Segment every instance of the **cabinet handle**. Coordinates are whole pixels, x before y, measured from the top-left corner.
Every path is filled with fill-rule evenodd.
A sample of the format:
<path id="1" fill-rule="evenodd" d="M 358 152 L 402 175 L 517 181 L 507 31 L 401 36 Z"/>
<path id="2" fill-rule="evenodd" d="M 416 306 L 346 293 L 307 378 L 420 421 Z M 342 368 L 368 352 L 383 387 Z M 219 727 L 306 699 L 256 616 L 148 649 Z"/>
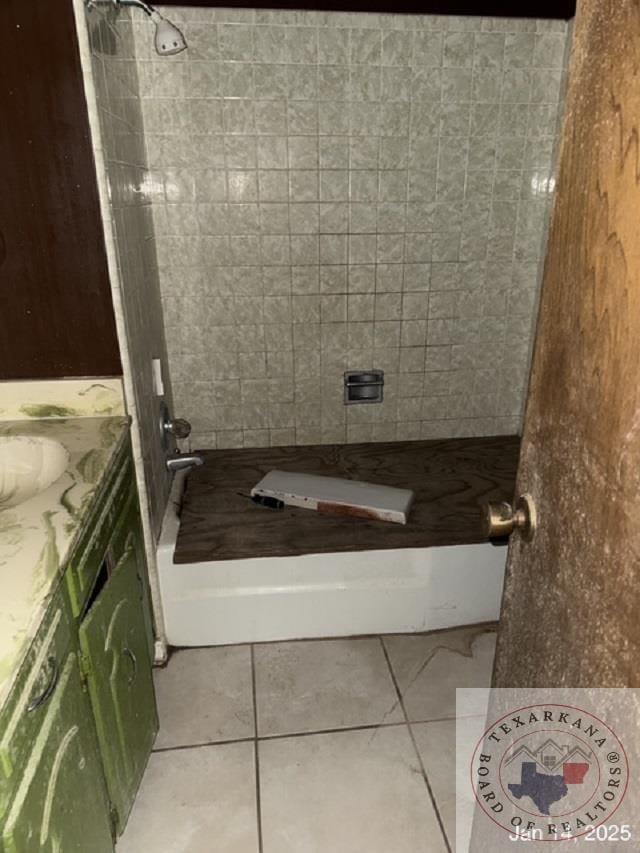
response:
<path id="1" fill-rule="evenodd" d="M 59 668 L 57 660 L 53 656 L 49 656 L 47 660 L 47 665 L 50 673 L 48 682 L 42 692 L 37 696 L 31 699 L 27 707 L 27 712 L 32 712 L 45 703 L 51 696 L 57 684 L 59 676 Z"/>
<path id="2" fill-rule="evenodd" d="M 129 684 L 133 684 L 137 676 L 137 659 L 135 655 L 128 647 L 123 647 L 122 654 L 126 656 L 130 659 L 132 666 L 132 673 L 129 678 L 128 681 Z"/>

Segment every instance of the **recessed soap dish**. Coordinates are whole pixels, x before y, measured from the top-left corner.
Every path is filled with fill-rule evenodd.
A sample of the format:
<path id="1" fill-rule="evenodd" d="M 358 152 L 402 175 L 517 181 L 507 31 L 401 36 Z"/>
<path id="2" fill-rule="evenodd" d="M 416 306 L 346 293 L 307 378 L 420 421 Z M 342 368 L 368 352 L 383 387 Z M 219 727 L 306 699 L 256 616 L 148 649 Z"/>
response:
<path id="1" fill-rule="evenodd" d="M 349 405 L 361 403 L 379 403 L 383 401 L 384 371 L 380 370 L 371 370 L 369 371 L 346 371 L 344 374 L 344 399 L 345 405 Z"/>

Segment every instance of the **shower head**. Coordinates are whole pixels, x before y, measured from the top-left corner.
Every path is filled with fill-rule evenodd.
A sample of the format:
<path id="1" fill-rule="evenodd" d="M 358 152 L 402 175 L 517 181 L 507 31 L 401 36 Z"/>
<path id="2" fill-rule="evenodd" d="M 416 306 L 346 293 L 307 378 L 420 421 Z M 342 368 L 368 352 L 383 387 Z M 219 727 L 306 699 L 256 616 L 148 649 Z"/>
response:
<path id="1" fill-rule="evenodd" d="M 145 13 L 155 24 L 155 49 L 159 55 L 170 55 L 179 53 L 187 48 L 186 40 L 179 29 L 143 0 L 85 0 L 86 5 L 89 10 L 100 3 L 107 3 L 117 6 L 130 6 L 142 9 Z"/>
<path id="2" fill-rule="evenodd" d="M 158 54 L 163 55 L 170 55 L 178 53 L 186 49 L 187 45 L 183 35 L 179 29 L 168 20 L 162 17 L 155 9 L 151 9 L 151 19 L 155 25 L 155 48 Z"/>

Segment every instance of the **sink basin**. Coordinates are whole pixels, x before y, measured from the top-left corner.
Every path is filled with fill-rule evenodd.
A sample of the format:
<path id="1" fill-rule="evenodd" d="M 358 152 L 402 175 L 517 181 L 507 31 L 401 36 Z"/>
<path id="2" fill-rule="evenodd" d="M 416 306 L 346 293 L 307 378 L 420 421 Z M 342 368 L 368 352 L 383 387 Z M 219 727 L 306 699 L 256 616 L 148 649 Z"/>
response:
<path id="1" fill-rule="evenodd" d="M 46 489 L 58 480 L 66 470 L 70 456 L 62 444 L 52 439 L 33 436 L 0 436 L 0 509 L 17 505 L 28 500 Z"/>

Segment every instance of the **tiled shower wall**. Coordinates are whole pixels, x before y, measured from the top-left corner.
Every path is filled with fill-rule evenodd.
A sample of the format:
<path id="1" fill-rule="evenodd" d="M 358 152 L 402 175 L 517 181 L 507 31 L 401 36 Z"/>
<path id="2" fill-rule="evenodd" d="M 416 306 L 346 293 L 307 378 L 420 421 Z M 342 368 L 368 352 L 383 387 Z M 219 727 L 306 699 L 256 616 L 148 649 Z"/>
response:
<path id="1" fill-rule="evenodd" d="M 155 561 L 155 543 L 160 531 L 170 483 L 159 438 L 159 399 L 155 391 L 151 359 L 160 357 L 165 369 L 165 393 L 170 403 L 170 389 L 153 221 L 150 200 L 146 192 L 148 170 L 132 26 L 128 9 L 118 11 L 116 7 L 97 7 L 87 11 L 81 1 L 75 7 L 96 162 L 96 168 L 105 223 L 105 233 L 120 344 L 123 356 L 127 409 L 133 420 L 132 433 L 141 500 L 149 523 L 146 531 L 148 559 Z"/>
<path id="2" fill-rule="evenodd" d="M 148 22 L 136 22 L 135 33 L 170 364 L 177 411 L 194 422 L 194 444 L 203 447 L 408 439 L 515 432 L 519 428 L 528 370 L 528 355 L 548 203 L 553 186 L 552 167 L 567 26 L 557 21 L 247 10 L 173 8 L 165 13 L 184 30 L 190 48 L 172 59 L 155 56 Z M 343 406 L 343 370 L 371 368 L 385 370 L 385 400 L 381 405 Z"/>

